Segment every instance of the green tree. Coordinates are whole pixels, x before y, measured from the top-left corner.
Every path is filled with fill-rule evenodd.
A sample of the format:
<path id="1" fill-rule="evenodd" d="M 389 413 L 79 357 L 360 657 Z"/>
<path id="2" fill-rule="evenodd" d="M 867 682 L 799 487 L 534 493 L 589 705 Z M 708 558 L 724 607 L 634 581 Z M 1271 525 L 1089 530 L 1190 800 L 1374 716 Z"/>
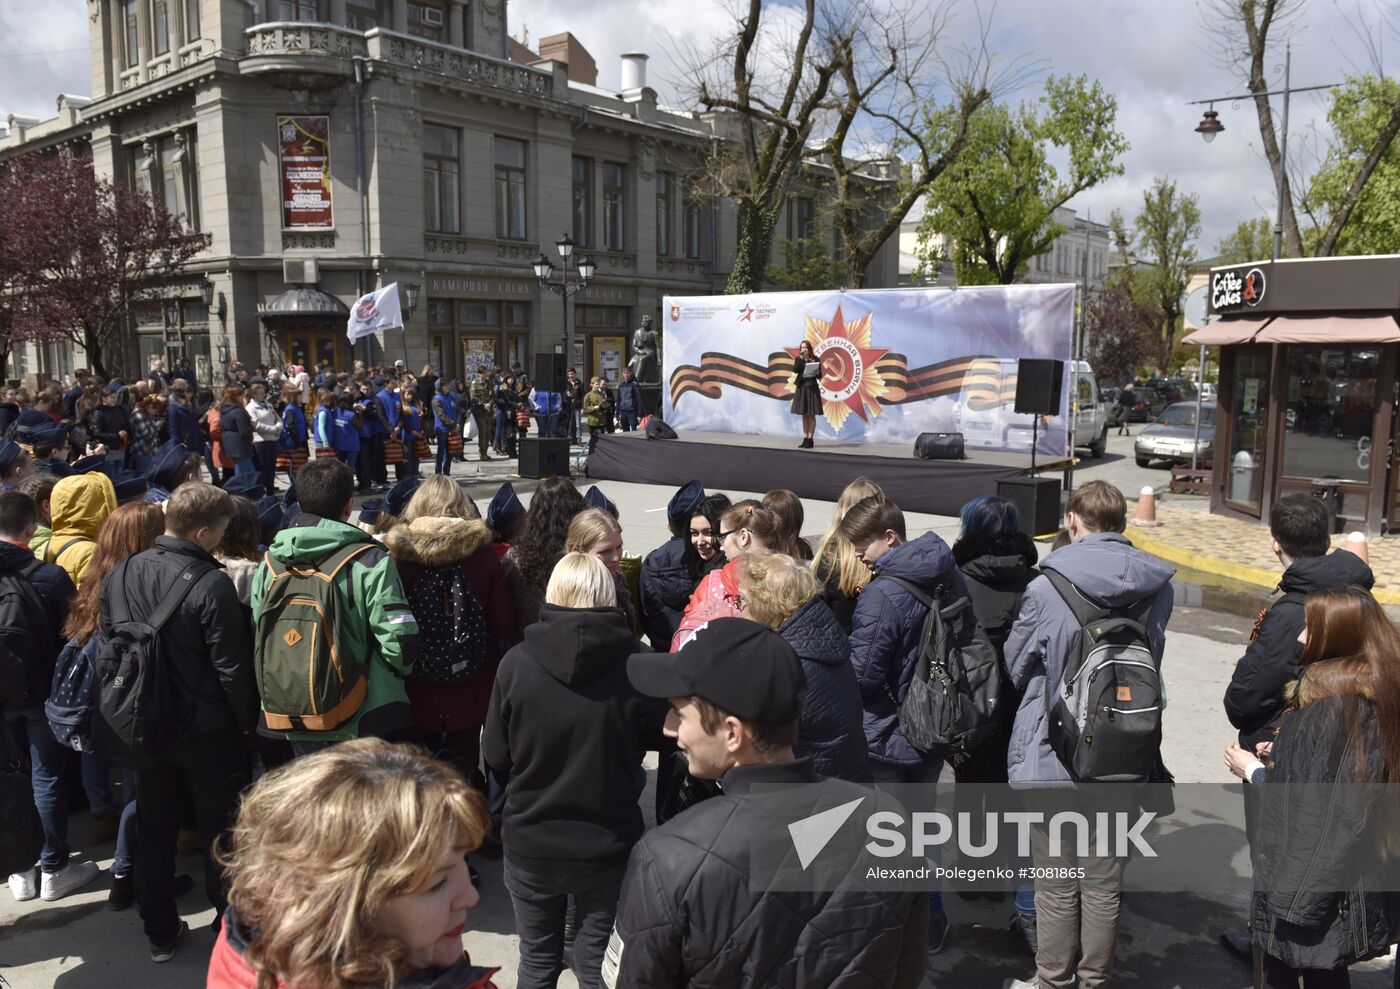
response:
<path id="1" fill-rule="evenodd" d="M 843 283 L 843 266 L 839 260 L 832 258 L 822 237 L 815 236 L 795 241 L 783 238 L 780 243 L 784 258 L 784 265 L 769 265 L 765 278 L 785 291 L 814 291 L 840 288 Z"/>
<path id="2" fill-rule="evenodd" d="M 1400 80 L 1368 76 L 1350 80 L 1348 86 L 1332 91 L 1328 115 L 1335 139 L 1310 183 L 1305 200 L 1300 204 L 1314 224 L 1303 239 L 1312 254 L 1389 254 L 1396 249 L 1396 231 L 1400 229 L 1400 148 L 1389 140 L 1357 194 L 1344 224 L 1339 226 L 1331 244 L 1325 242 L 1336 218 L 1346 209 L 1358 172 L 1358 165 L 1400 121 L 1394 109 L 1400 105 Z"/>
<path id="3" fill-rule="evenodd" d="M 1076 195 L 1122 172 L 1121 158 L 1130 145 L 1116 126 L 1117 100 L 1098 83 L 1083 77 L 1051 77 L 1038 103 L 1013 109 L 1002 104 L 985 107 L 973 117 L 963 152 L 933 183 L 919 230 L 921 257 L 936 243 L 951 240 L 951 255 L 960 284 L 1010 284 L 1023 276 L 1031 259 L 1050 249 L 1065 227 L 1053 221 L 1054 212 Z M 1052 149 L 1069 160 L 1063 176 L 1051 162 Z"/>
<path id="4" fill-rule="evenodd" d="M 1143 206 L 1135 221 L 1139 247 L 1153 267 L 1142 274 L 1150 288 L 1151 297 L 1161 311 L 1159 369 L 1167 370 L 1180 323 L 1181 303 L 1189 277 L 1188 268 L 1193 256 L 1194 242 L 1200 231 L 1200 213 L 1197 195 L 1179 193 L 1175 182 L 1159 176 L 1143 195 Z"/>
<path id="5" fill-rule="evenodd" d="M 1257 217 L 1241 222 L 1233 232 L 1218 242 L 1217 249 L 1220 264 L 1233 264 L 1271 258 L 1273 248 L 1273 223 L 1266 217 Z"/>

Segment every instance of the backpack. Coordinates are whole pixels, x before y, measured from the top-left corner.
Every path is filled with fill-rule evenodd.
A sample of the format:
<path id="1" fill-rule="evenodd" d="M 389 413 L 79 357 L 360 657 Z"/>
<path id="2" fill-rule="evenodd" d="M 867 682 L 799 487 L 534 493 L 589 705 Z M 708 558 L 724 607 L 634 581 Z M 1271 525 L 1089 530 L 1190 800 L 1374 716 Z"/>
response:
<path id="1" fill-rule="evenodd" d="M 951 601 L 951 587 L 941 583 L 932 597 L 917 585 L 899 577 L 889 577 L 928 609 L 921 632 L 920 649 L 911 683 L 903 699 L 898 702 L 899 729 L 914 748 L 928 755 L 950 756 L 974 751 L 995 732 L 1000 724 L 1003 675 L 995 647 L 977 622 L 970 599 L 965 594 Z"/>
<path id="2" fill-rule="evenodd" d="M 438 683 L 462 683 L 479 674 L 485 660 L 488 635 L 484 608 L 459 563 L 424 569 L 409 595 L 409 605 L 419 625 L 418 652 L 412 676 L 417 680 Z"/>
<path id="3" fill-rule="evenodd" d="M 1112 609 L 1088 598 L 1063 575 L 1047 567 L 1043 572 L 1069 607 L 1080 627 L 1061 679 L 1050 699 L 1049 734 L 1051 746 L 1075 779 L 1088 782 L 1147 782 L 1159 762 L 1163 687 L 1159 662 L 1151 651 L 1145 624 L 1156 594 L 1149 595 L 1126 606 Z"/>
<path id="4" fill-rule="evenodd" d="M 334 550 L 310 568 L 285 565 L 266 552 L 264 561 L 271 574 L 256 621 L 254 658 L 256 678 L 266 724 L 271 730 L 303 732 L 333 731 L 353 719 L 366 697 L 368 658 L 340 648 L 345 620 L 356 612 L 352 582 L 345 582 L 351 599 L 343 605 L 335 588 L 337 576 L 353 559 L 378 545 L 358 543 Z"/>
<path id="5" fill-rule="evenodd" d="M 48 614 L 31 582 L 41 563 L 36 559 L 30 558 L 16 570 L 0 570 L 0 683 L 0 706 L 15 709 L 35 707 L 46 694 L 52 669 L 52 659 L 57 651 L 55 631 L 49 628 Z"/>
<path id="6" fill-rule="evenodd" d="M 140 769 L 167 748 L 178 736 L 182 720 L 171 696 L 170 675 L 160 633 L 200 578 L 215 566 L 203 561 L 191 561 L 182 571 L 167 596 L 153 614 L 144 618 L 136 616 L 131 609 L 126 571 L 132 557 L 125 558 L 103 584 L 110 600 L 111 632 L 98 648 L 95 670 L 97 693 L 93 731 L 102 735 L 102 750 L 116 764 Z"/>
<path id="7" fill-rule="evenodd" d="M 46 719 L 55 738 L 66 747 L 79 752 L 92 751 L 92 713 L 96 705 L 96 692 L 95 660 L 100 640 L 95 634 L 81 647 L 71 640 L 61 648 L 54 670 L 50 694 L 44 705 Z"/>

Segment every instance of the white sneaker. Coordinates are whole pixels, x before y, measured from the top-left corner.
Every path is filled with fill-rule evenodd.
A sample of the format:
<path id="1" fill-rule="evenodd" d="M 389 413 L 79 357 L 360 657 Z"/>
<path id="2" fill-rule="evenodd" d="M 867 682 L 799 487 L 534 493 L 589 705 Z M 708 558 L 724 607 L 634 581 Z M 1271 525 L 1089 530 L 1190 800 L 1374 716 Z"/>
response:
<path id="1" fill-rule="evenodd" d="M 95 863 L 71 861 L 56 873 L 42 872 L 40 898 L 45 901 L 52 901 L 60 899 L 91 883 L 99 874 L 99 868 Z"/>
<path id="2" fill-rule="evenodd" d="M 1040 985 L 1038 978 L 1033 977 L 1030 981 L 1025 981 L 1012 978 L 1007 979 L 1003 984 L 1002 989 L 1039 989 Z"/>
<path id="3" fill-rule="evenodd" d="M 26 901 L 35 898 L 38 894 L 38 867 L 36 866 L 22 872 L 11 874 L 8 879 L 9 887 L 16 901 Z"/>

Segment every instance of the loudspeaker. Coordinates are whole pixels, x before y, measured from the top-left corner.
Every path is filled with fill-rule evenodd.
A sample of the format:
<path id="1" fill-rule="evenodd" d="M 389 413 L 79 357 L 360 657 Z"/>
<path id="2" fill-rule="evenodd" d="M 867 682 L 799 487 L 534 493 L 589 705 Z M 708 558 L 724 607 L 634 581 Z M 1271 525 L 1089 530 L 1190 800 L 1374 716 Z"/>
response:
<path id="1" fill-rule="evenodd" d="M 1047 359 L 1022 359 L 1018 362 L 1014 412 L 1044 415 L 1058 414 L 1060 408 L 1065 367 L 1064 361 Z"/>
<path id="2" fill-rule="evenodd" d="M 537 353 L 534 360 L 534 372 L 532 383 L 536 389 L 562 393 L 567 385 L 565 355 L 554 353 Z"/>
<path id="3" fill-rule="evenodd" d="M 678 438 L 675 430 L 655 415 L 646 416 L 645 423 L 643 427 L 647 440 L 657 439 L 669 440 Z"/>
<path id="4" fill-rule="evenodd" d="M 923 432 L 917 437 L 914 452 L 915 457 L 926 460 L 965 460 L 965 446 L 964 435 L 960 432 L 941 433 Z"/>
<path id="5" fill-rule="evenodd" d="M 539 478 L 555 476 L 569 477 L 569 440 L 560 438 L 539 438 L 527 437 L 519 441 L 519 472 L 522 477 Z"/>
<path id="6" fill-rule="evenodd" d="M 1059 478 L 1027 477 L 1018 477 L 998 481 L 997 495 L 1016 505 L 1019 515 L 1021 532 L 1032 537 L 1058 532 L 1062 522 L 1060 507 L 1061 482 Z"/>

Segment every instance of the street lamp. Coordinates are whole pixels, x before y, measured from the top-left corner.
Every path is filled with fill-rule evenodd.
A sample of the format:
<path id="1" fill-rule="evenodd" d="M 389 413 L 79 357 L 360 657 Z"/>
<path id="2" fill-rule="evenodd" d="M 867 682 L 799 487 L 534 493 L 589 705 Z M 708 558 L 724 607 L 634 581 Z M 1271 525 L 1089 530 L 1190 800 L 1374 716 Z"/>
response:
<path id="1" fill-rule="evenodd" d="M 404 292 L 404 304 L 407 311 L 406 319 L 411 319 L 419 300 L 421 285 L 414 283 L 408 283 L 403 286 Z"/>
<path id="2" fill-rule="evenodd" d="M 590 257 L 575 254 L 575 245 L 567 232 L 554 244 L 563 262 L 560 279 L 557 283 L 550 280 L 555 267 L 548 257 L 541 251 L 532 266 L 539 285 L 562 297 L 564 311 L 563 334 L 563 347 L 567 366 L 572 366 L 572 359 L 569 325 L 569 299 L 578 291 L 585 288 L 596 272 L 596 265 Z M 576 273 L 576 279 L 571 280 L 569 276 L 571 267 Z"/>
<path id="3" fill-rule="evenodd" d="M 201 280 L 199 287 L 200 294 L 205 310 L 213 310 L 214 294 L 214 284 L 206 277 Z"/>
<path id="4" fill-rule="evenodd" d="M 1276 181 L 1277 208 L 1275 228 L 1273 259 L 1278 260 L 1282 250 L 1284 202 L 1285 190 L 1289 108 L 1291 94 L 1295 93 L 1336 88 L 1342 83 L 1296 87 L 1291 87 L 1291 44 L 1286 47 L 1283 71 L 1283 88 L 1257 93 L 1249 93 L 1203 100 L 1191 101 L 1188 105 L 1210 105 L 1195 130 L 1208 144 L 1225 129 L 1214 109 L 1214 102 L 1231 101 L 1237 109 L 1241 101 L 1258 97 L 1283 96 L 1279 165 Z"/>

